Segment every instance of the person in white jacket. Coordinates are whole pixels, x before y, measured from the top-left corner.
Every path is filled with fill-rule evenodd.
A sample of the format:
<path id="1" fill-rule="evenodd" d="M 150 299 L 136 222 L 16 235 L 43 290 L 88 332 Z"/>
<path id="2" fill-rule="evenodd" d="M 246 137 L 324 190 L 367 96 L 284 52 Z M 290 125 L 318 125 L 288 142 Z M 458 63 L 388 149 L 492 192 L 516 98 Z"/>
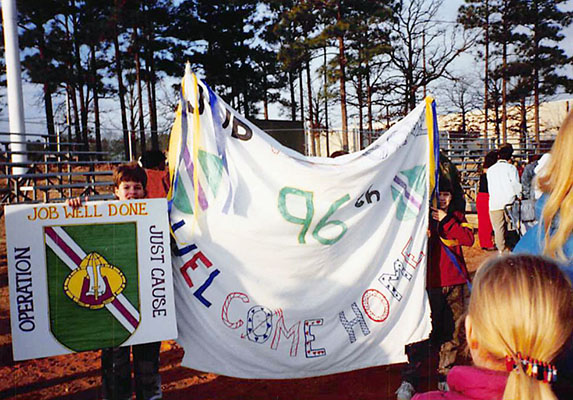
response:
<path id="1" fill-rule="evenodd" d="M 499 158 L 497 162 L 486 171 L 489 194 L 489 208 L 490 216 L 494 232 L 495 243 L 497 248 L 500 253 L 509 250 L 506 245 L 505 235 L 508 221 L 504 211 L 505 206 L 512 203 L 522 190 L 519 175 L 516 167 L 509 162 L 513 154 L 513 148 L 511 144 L 505 144 L 498 150 Z"/>

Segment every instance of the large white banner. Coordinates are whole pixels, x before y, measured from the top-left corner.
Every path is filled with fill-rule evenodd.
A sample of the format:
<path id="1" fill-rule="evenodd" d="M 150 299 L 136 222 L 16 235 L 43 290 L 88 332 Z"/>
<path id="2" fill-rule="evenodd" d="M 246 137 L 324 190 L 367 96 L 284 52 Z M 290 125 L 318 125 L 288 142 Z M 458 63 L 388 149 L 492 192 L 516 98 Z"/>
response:
<path id="1" fill-rule="evenodd" d="M 426 255 L 429 197 L 431 184 L 429 130 L 433 133 L 431 100 L 422 104 L 365 150 L 334 159 L 307 157 L 284 147 L 231 109 L 205 84 L 188 72 L 183 81 L 181 103 L 171 137 L 170 166 L 174 174 L 170 204 L 170 221 L 176 244 L 173 261 L 179 336 L 178 342 L 186 349 L 182 364 L 195 369 L 244 378 L 301 378 L 406 361 L 404 346 L 428 337 L 430 329 L 429 308 L 425 292 Z"/>
<path id="2" fill-rule="evenodd" d="M 60 204 L 12 205 L 5 208 L 13 352 L 14 361 L 109 347 L 123 346 L 175 338 L 177 334 L 173 287 L 166 199 L 128 201 L 88 202 L 76 209 Z"/>

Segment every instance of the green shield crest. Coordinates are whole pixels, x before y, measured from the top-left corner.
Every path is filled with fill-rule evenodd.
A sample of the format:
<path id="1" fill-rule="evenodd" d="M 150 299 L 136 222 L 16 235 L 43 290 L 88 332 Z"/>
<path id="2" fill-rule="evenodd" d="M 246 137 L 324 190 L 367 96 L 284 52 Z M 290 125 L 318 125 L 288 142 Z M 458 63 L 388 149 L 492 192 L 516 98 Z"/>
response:
<path id="1" fill-rule="evenodd" d="M 44 227 L 50 320 L 50 330 L 61 344 L 74 351 L 81 351 L 118 346 L 127 340 L 138 326 L 140 319 L 140 307 L 138 281 L 137 227 L 135 222 L 103 224 L 54 226 Z"/>

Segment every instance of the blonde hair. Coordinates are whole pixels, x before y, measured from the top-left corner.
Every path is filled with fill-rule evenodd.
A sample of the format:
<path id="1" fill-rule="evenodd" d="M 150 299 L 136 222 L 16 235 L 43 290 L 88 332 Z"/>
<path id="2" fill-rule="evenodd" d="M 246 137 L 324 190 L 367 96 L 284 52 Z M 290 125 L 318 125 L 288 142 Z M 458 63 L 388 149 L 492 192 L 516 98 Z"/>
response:
<path id="1" fill-rule="evenodd" d="M 542 191 L 548 194 L 548 198 L 542 214 L 542 220 L 544 224 L 545 236 L 544 255 L 555 259 L 566 260 L 563 248 L 573 231 L 573 111 L 568 114 L 562 125 L 550 152 L 551 157 L 546 167 L 538 178 L 538 182 Z M 559 214 L 559 223 L 555 230 L 551 232 L 553 222 Z"/>
<path id="2" fill-rule="evenodd" d="M 471 322 L 473 338 L 478 342 L 481 353 L 496 365 L 505 366 L 505 355 L 514 356 L 519 352 L 534 359 L 551 363 L 570 338 L 573 327 L 573 290 L 570 283 L 555 263 L 542 257 L 527 255 L 511 255 L 491 259 L 478 269 L 473 286 L 468 313 Z M 538 400 L 556 400 L 550 385 L 527 375 L 522 371 L 518 372 L 509 373 L 503 399 Z"/>

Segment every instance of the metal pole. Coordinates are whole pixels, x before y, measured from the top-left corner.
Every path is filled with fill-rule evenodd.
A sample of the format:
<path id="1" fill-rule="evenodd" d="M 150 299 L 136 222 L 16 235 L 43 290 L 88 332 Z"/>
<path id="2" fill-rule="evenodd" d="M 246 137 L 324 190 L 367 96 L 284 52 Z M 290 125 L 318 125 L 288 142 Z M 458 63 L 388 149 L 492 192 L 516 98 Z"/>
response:
<path id="1" fill-rule="evenodd" d="M 9 112 L 10 139 L 11 143 L 10 151 L 22 152 L 26 152 L 24 113 L 19 48 L 17 25 L 17 9 L 15 0 L 2 0 L 2 11 L 4 32 L 7 87 L 7 96 Z M 13 163 L 23 163 L 27 162 L 27 154 L 12 154 L 11 159 Z M 12 167 L 12 173 L 18 175 L 26 173 L 27 168 L 23 167 Z"/>

